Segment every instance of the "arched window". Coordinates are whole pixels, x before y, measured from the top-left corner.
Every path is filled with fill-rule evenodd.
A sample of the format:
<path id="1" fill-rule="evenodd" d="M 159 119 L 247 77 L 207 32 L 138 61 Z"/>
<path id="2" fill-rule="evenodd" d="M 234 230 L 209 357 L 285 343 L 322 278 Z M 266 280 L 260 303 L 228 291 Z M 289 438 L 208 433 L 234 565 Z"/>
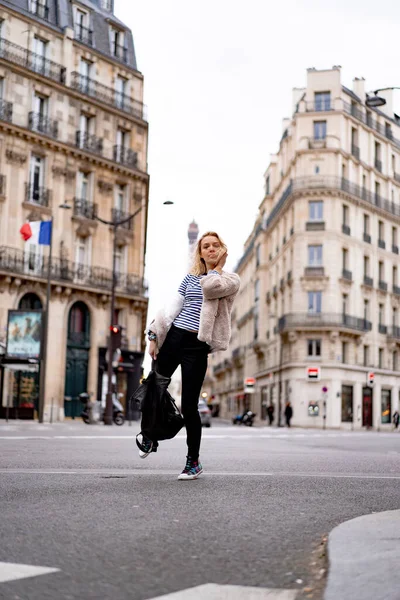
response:
<path id="1" fill-rule="evenodd" d="M 89 328 L 89 315 L 87 306 L 82 302 L 76 302 L 72 307 L 70 311 L 69 324 L 69 333 L 87 333 Z"/>
<path id="2" fill-rule="evenodd" d="M 42 303 L 39 297 L 34 293 L 27 293 L 20 299 L 19 303 L 18 308 L 24 310 L 42 310 Z"/>

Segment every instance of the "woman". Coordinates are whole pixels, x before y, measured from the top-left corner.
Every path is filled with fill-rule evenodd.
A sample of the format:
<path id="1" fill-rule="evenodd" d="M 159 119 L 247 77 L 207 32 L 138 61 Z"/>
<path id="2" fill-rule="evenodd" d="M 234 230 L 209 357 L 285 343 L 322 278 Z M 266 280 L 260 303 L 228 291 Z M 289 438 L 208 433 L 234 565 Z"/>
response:
<path id="1" fill-rule="evenodd" d="M 179 287 L 177 296 L 169 310 L 160 312 L 150 326 L 148 336 L 150 342 L 149 353 L 155 362 L 153 366 L 157 372 L 169 378 L 181 364 L 182 377 L 182 411 L 185 421 L 188 451 L 186 464 L 178 479 L 183 480 L 196 479 L 203 471 L 199 458 L 201 435 L 201 420 L 198 411 L 198 401 L 207 368 L 208 353 L 227 349 L 231 333 L 231 313 L 234 299 L 240 287 L 239 275 L 223 271 L 227 256 L 227 247 L 216 232 L 206 232 L 196 245 L 192 269 L 185 277 Z M 157 441 L 144 438 L 140 455 L 143 459 L 158 448 Z"/>

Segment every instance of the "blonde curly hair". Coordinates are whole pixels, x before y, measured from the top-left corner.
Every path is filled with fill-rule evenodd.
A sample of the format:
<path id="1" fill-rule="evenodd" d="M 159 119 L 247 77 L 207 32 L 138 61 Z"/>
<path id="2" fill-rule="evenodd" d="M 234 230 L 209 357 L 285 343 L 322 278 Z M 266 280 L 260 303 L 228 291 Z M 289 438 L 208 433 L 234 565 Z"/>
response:
<path id="1" fill-rule="evenodd" d="M 210 236 L 214 237 L 218 239 L 221 245 L 221 249 L 225 252 L 227 252 L 227 246 L 216 232 L 210 231 L 203 234 L 197 243 L 193 255 L 193 260 L 191 269 L 190 274 L 198 276 L 207 274 L 207 268 L 204 260 L 201 256 L 201 250 L 202 242 L 206 237 Z"/>

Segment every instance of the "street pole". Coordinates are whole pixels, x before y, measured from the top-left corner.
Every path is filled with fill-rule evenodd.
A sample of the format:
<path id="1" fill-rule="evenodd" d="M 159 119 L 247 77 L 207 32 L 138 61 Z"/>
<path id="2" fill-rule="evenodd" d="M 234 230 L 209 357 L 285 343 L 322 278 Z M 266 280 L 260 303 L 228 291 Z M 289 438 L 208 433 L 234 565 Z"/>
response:
<path id="1" fill-rule="evenodd" d="M 48 333 L 49 313 L 51 293 L 51 277 L 52 255 L 53 227 L 53 217 L 50 218 L 50 238 L 49 253 L 47 275 L 46 306 L 43 323 L 42 336 L 42 347 L 40 365 L 39 403 L 38 409 L 39 423 L 43 423 L 44 416 L 45 396 L 46 375 L 47 361 Z"/>
<path id="2" fill-rule="evenodd" d="M 104 425 L 112 425 L 113 421 L 113 412 L 112 389 L 113 381 L 112 383 L 113 371 L 113 345 L 112 328 L 114 324 L 115 302 L 115 291 L 116 275 L 115 271 L 116 261 L 116 253 L 117 231 L 118 224 L 114 221 L 113 228 L 113 246 L 112 269 L 111 301 L 110 316 L 110 322 L 108 342 L 108 358 L 107 362 L 108 384 L 106 398 L 106 404 L 104 418 Z"/>
<path id="3" fill-rule="evenodd" d="M 279 361 L 278 384 L 278 413 L 277 426 L 280 427 L 282 426 L 281 421 L 282 397 L 282 374 L 283 352 L 283 343 L 282 334 L 280 334 L 280 346 Z M 278 326 L 279 328 L 279 323 Z"/>

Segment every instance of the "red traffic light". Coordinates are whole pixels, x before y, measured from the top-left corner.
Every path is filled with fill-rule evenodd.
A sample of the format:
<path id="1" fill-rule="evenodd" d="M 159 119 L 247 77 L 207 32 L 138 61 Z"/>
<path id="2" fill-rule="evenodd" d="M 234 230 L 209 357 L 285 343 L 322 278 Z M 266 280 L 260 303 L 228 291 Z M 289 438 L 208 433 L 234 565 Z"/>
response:
<path id="1" fill-rule="evenodd" d="M 110 331 L 115 334 L 119 333 L 120 329 L 119 326 L 113 325 L 115 326 L 110 326 Z"/>

